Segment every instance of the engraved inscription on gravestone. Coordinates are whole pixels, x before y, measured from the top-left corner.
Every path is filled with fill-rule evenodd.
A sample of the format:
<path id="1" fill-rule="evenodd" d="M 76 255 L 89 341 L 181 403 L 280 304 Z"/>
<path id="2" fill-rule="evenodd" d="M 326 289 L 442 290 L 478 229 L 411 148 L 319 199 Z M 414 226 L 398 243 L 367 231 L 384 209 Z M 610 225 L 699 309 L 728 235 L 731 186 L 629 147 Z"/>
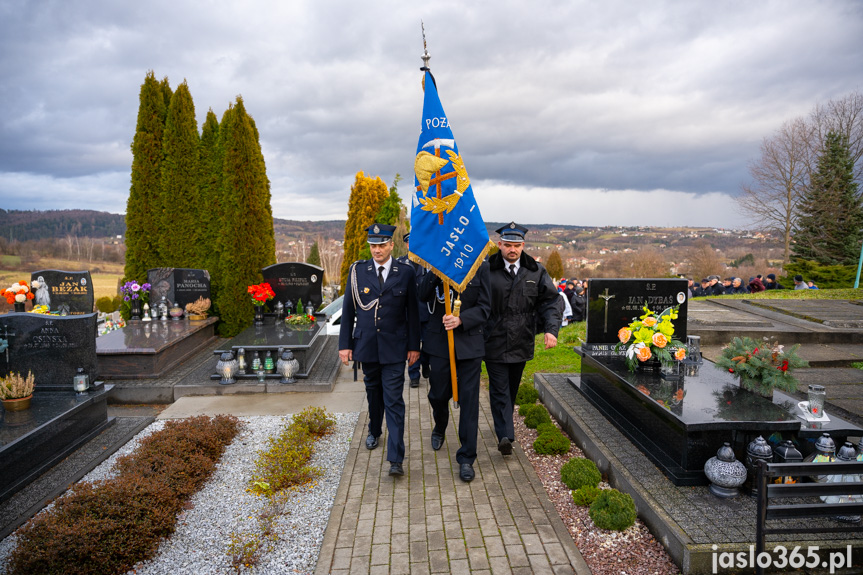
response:
<path id="1" fill-rule="evenodd" d="M 304 306 L 311 304 L 317 309 L 322 301 L 322 292 L 323 268 L 299 262 L 289 262 L 275 264 L 262 269 L 263 279 L 269 283 L 276 295 L 273 299 L 268 302 L 268 307 L 272 311 L 277 302 L 285 303 L 289 300 L 293 305 L 293 309 L 301 298 Z"/>
<path id="2" fill-rule="evenodd" d="M 80 315 L 92 313 L 94 309 L 94 293 L 92 279 L 89 271 L 42 270 L 31 273 L 31 281 L 39 281 L 40 287 L 34 291 L 33 305 L 46 305 L 53 311 L 58 311 L 62 314 Z"/>
<path id="3" fill-rule="evenodd" d="M 8 353 L 0 354 L 0 375 L 14 372 L 26 375 L 29 370 L 34 374 L 37 389 L 71 389 L 73 377 L 79 367 L 84 368 L 92 383 L 97 378 L 96 333 L 96 313 L 78 315 L 60 316 L 29 314 L 9 314 L 0 316 L 0 336 L 9 342 Z"/>
<path id="4" fill-rule="evenodd" d="M 151 285 L 150 302 L 159 302 L 164 295 L 171 304 L 175 302 L 183 309 L 186 304 L 196 301 L 199 297 L 210 298 L 210 276 L 208 270 L 180 268 L 155 268 L 148 271 L 148 281 Z"/>
<path id="5" fill-rule="evenodd" d="M 669 307 L 680 305 L 678 319 L 673 322 L 675 327 L 675 338 L 685 342 L 687 319 L 687 281 L 683 279 L 618 279 L 596 278 L 589 281 L 588 288 L 587 337 L 583 348 L 593 355 L 623 355 L 623 350 L 615 354 L 614 348 L 618 340 L 618 331 L 643 314 L 645 305 L 657 314 Z"/>

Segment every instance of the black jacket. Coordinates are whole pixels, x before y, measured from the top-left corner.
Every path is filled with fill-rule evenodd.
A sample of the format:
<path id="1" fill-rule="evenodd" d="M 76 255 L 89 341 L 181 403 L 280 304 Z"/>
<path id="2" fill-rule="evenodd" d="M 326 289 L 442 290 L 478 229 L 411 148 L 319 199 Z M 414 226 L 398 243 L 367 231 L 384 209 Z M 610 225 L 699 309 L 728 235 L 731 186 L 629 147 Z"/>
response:
<path id="1" fill-rule="evenodd" d="M 490 313 L 491 299 L 488 264 L 484 262 L 459 296 L 461 301 L 460 316 L 462 324 L 453 330 L 456 359 L 460 360 L 484 357 L 485 348 L 485 327 Z M 432 273 L 426 273 L 420 280 L 418 288 L 418 298 L 432 310 L 429 321 L 424 331 L 423 352 L 438 357 L 449 357 L 447 333 L 442 323 L 442 319 L 445 313 L 445 305 L 443 300 L 442 281 Z"/>
<path id="2" fill-rule="evenodd" d="M 491 284 L 491 313 L 486 331 L 486 360 L 507 363 L 527 361 L 533 358 L 537 319 L 544 325 L 542 331 L 557 336 L 561 323 L 561 317 L 557 305 L 559 298 L 557 290 L 544 267 L 522 251 L 518 274 L 514 281 L 510 276 L 502 256 L 498 251 L 488 259 Z"/>
<path id="3" fill-rule="evenodd" d="M 584 321 L 586 318 L 586 293 L 579 294 L 575 292 L 572 297 L 570 302 L 572 310 L 572 322 Z"/>

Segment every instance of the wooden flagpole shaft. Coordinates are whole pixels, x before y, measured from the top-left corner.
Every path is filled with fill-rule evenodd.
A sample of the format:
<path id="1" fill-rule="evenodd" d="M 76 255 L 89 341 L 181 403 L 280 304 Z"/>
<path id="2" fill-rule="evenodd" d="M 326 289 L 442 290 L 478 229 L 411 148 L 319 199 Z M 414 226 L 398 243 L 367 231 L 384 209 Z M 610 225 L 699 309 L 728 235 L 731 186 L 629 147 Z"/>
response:
<path id="1" fill-rule="evenodd" d="M 454 349 L 454 336 L 452 330 L 446 330 L 447 334 L 452 387 L 452 394 L 455 407 L 458 407 L 458 393 L 457 378 Z M 452 315 L 452 305 L 450 297 L 450 292 L 449 285 L 444 284 L 445 300 L 445 315 Z"/>

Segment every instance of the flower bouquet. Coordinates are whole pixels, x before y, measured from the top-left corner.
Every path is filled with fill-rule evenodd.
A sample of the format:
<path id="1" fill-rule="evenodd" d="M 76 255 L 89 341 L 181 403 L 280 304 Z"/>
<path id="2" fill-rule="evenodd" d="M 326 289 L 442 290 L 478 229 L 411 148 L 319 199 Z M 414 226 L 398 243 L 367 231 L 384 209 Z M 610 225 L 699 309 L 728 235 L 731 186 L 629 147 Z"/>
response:
<path id="1" fill-rule="evenodd" d="M 285 323 L 288 325 L 307 325 L 315 323 L 315 318 L 311 315 L 303 313 L 298 313 L 290 315 L 285 318 Z"/>
<path id="2" fill-rule="evenodd" d="M 248 292 L 251 296 L 253 305 L 260 306 L 274 297 L 276 296 L 269 283 L 264 282 L 260 284 L 248 286 Z"/>
<path id="3" fill-rule="evenodd" d="M 622 347 L 626 345 L 625 358 L 628 369 L 634 373 L 639 363 L 643 363 L 655 357 L 664 365 L 672 365 L 676 361 L 682 361 L 686 356 L 685 346 L 681 341 L 673 339 L 674 327 L 672 321 L 678 317 L 678 306 L 667 308 L 658 316 L 645 305 L 643 309 L 645 313 L 618 332 L 619 343 L 615 347 L 615 351 L 619 351 Z"/>
<path id="4" fill-rule="evenodd" d="M 28 300 L 34 299 L 34 295 L 28 283 L 22 280 L 21 282 L 13 283 L 10 287 L 0 291 L 0 296 L 4 297 L 9 305 L 19 304 L 23 305 Z"/>
<path id="5" fill-rule="evenodd" d="M 792 374 L 793 370 L 800 367 L 808 367 L 808 363 L 797 355 L 798 343 L 785 352 L 784 347 L 775 342 L 771 345 L 767 339 L 760 343 L 748 337 L 735 337 L 729 344 L 725 346 L 715 364 L 717 368 L 727 371 L 739 378 L 741 387 L 764 396 L 771 396 L 774 388 L 786 391 L 795 391 L 797 387 L 797 380 Z"/>
<path id="6" fill-rule="evenodd" d="M 120 290 L 124 297 L 123 298 L 125 302 L 141 299 L 143 304 L 148 301 L 149 292 L 151 288 L 151 284 L 147 283 L 140 284 L 136 281 L 127 281 L 120 289 Z"/>

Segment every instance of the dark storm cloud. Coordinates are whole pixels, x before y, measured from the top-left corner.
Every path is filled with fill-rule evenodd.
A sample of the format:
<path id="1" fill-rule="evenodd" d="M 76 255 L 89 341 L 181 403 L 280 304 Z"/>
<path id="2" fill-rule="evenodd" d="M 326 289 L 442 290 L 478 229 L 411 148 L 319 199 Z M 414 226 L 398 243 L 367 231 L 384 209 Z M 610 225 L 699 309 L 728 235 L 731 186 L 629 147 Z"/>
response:
<path id="1" fill-rule="evenodd" d="M 758 152 L 759 143 L 788 119 L 808 113 L 814 105 L 861 88 L 856 71 L 863 56 L 863 14 L 859 3 L 741 2 L 712 3 L 554 2 L 533 5 L 517 2 L 441 2 L 415 6 L 396 1 L 365 3 L 322 1 L 194 3 L 184 0 L 132 4 L 103 1 L 31 2 L 0 0 L 0 103 L 0 197 L 4 208 L 90 207 L 118 212 L 125 210 L 140 85 L 148 69 L 175 86 L 187 79 L 200 124 L 211 107 L 219 118 L 239 93 L 256 121 L 272 185 L 274 213 L 279 217 L 322 219 L 345 217 L 349 189 L 358 170 L 390 181 L 401 172 L 403 196 L 407 201 L 422 102 L 420 83 L 420 19 L 425 22 L 438 88 L 487 219 L 507 220 L 515 205 L 528 221 L 567 221 L 574 209 L 600 224 L 629 224 L 646 210 L 607 209 L 621 202 L 666 205 L 661 217 L 688 224 L 697 216 L 721 226 L 739 222 L 732 197 L 748 177 L 747 164 Z"/>

